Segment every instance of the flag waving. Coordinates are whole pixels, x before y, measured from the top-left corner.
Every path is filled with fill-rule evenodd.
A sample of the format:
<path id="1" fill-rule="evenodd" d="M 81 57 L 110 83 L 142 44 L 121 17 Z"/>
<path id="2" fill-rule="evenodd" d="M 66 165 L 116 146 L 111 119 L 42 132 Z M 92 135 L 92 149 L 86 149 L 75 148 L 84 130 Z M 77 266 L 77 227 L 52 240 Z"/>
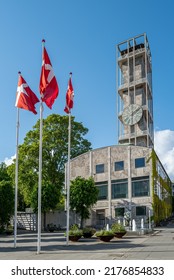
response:
<path id="1" fill-rule="evenodd" d="M 53 70 L 52 65 L 49 58 L 48 54 L 45 48 L 45 46 L 43 46 L 42 63 L 41 74 L 40 79 L 40 83 L 39 88 L 41 96 L 43 102 L 45 102 L 47 106 L 51 109 L 54 102 L 58 95 L 59 91 L 58 84 L 55 76 Z M 45 41 L 43 40 L 42 42 L 44 43 Z"/>
<path id="2" fill-rule="evenodd" d="M 68 84 L 68 88 L 66 94 L 66 105 L 64 110 L 68 115 L 73 107 L 73 103 L 74 93 L 71 79 L 72 73 L 70 73 L 70 76 Z"/>
<path id="3" fill-rule="evenodd" d="M 30 88 L 22 76 L 20 72 L 19 71 L 18 88 L 17 86 L 16 101 L 15 106 L 18 108 L 20 108 L 31 111 L 32 112 L 35 114 L 37 114 L 35 107 L 35 104 L 40 101 L 39 100 L 35 94 Z"/>

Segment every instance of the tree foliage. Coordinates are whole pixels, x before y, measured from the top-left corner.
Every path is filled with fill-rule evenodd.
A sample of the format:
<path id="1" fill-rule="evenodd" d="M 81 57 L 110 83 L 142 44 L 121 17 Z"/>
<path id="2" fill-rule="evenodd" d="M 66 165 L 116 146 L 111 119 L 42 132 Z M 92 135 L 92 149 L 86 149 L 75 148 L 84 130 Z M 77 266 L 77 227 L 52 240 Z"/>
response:
<path id="1" fill-rule="evenodd" d="M 44 212 L 48 212 L 50 209 L 54 210 L 58 207 L 56 207 L 60 198 L 60 190 L 56 185 L 48 184 L 44 184 L 46 185 L 42 185 L 42 204 L 41 206 L 43 214 Z M 31 201 L 31 207 L 35 210 L 33 211 L 37 212 L 38 200 L 38 187 L 37 187 L 35 188 L 34 188 Z"/>
<path id="2" fill-rule="evenodd" d="M 13 188 L 11 179 L 7 172 L 7 168 L 5 163 L 1 163 L 0 166 L 0 229 L 3 230 L 4 226 L 9 223 L 12 213 L 13 215 L 14 207 L 14 190 Z"/>
<path id="3" fill-rule="evenodd" d="M 2 162 L 1 164 L 0 162 L 0 182 L 3 180 L 8 181 L 12 180 L 11 179 L 9 175 L 8 176 L 7 168 L 6 164 Z"/>
<path id="4" fill-rule="evenodd" d="M 90 214 L 90 208 L 97 202 L 98 194 L 98 190 L 96 186 L 95 185 L 94 180 L 91 176 L 88 180 L 79 176 L 75 179 L 71 181 L 70 190 L 70 205 L 71 209 L 76 211 L 80 216 L 81 218 L 81 227 L 83 227 L 83 220 L 89 218 Z"/>
<path id="5" fill-rule="evenodd" d="M 42 195 L 42 208 L 43 212 L 54 209 L 62 197 L 61 196 L 61 192 L 64 182 L 64 170 L 68 157 L 68 132 L 69 116 L 61 116 L 56 114 L 52 114 L 45 119 L 43 119 L 42 156 L 42 186 L 43 190 Z M 40 120 L 38 120 L 33 129 L 26 134 L 23 144 L 19 146 L 19 158 L 18 187 L 20 195 L 22 195 L 24 202 L 27 207 L 33 206 L 36 211 L 36 196 L 38 183 L 39 161 L 39 144 Z M 81 123 L 75 121 L 74 117 L 71 117 L 71 158 L 75 157 L 87 151 L 91 148 L 91 143 L 84 138 L 88 131 Z M 9 173 L 14 179 L 15 169 L 15 163 L 7 169 Z M 54 192 L 55 196 L 51 197 Z"/>
<path id="6" fill-rule="evenodd" d="M 1 182 L 0 180 L 0 228 L 1 230 L 4 229 L 5 225 L 7 225 L 10 221 L 11 216 L 13 215 L 14 209 L 14 190 L 12 186 L 12 183 L 9 181 L 2 180 Z"/>

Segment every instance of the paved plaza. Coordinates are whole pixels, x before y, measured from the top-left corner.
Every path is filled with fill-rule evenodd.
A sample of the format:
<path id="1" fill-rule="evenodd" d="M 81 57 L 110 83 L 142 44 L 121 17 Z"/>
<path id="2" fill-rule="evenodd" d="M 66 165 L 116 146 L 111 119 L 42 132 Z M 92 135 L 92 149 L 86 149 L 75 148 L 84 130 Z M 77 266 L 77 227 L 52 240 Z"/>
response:
<path id="1" fill-rule="evenodd" d="M 68 245 L 66 245 L 66 239 L 63 233 L 42 233 L 41 248 L 40 254 L 37 254 L 37 234 L 35 233 L 27 232 L 19 233 L 17 237 L 17 247 L 14 249 L 14 235 L 0 236 L 0 260 L 73 260 L 113 260 L 117 259 L 122 260 L 130 260 L 134 259 L 143 260 L 174 260 L 174 224 L 172 223 L 165 227 L 156 228 L 152 234 L 145 235 L 127 234 L 121 239 L 114 238 L 114 239 L 107 243 L 100 241 L 94 237 L 90 239 L 81 238 L 78 242 L 71 242 L 70 240 Z"/>

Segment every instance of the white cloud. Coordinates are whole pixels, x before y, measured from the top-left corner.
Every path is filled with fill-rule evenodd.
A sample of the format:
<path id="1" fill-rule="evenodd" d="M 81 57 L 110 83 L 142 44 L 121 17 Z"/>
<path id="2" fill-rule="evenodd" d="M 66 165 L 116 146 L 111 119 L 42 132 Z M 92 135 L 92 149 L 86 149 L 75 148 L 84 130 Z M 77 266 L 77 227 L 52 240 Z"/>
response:
<path id="1" fill-rule="evenodd" d="M 154 138 L 154 147 L 157 154 L 160 160 L 164 167 L 170 178 L 170 179 L 174 181 L 174 131 L 167 129 L 169 130 L 155 131 Z"/>
<path id="2" fill-rule="evenodd" d="M 13 162 L 13 161 L 16 157 L 16 155 L 12 156 L 10 157 L 12 158 L 5 158 L 4 161 L 7 166 L 11 165 Z"/>

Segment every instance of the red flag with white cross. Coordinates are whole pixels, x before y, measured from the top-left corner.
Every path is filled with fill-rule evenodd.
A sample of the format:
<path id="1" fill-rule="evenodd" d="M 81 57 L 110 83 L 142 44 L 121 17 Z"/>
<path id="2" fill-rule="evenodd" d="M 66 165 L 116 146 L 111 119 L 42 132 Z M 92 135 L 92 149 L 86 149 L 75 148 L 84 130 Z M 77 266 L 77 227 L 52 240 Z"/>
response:
<path id="1" fill-rule="evenodd" d="M 59 89 L 57 81 L 53 71 L 52 65 L 47 52 L 45 46 L 43 46 L 42 61 L 42 65 L 41 72 L 39 89 L 40 91 L 42 101 L 46 103 L 47 106 L 51 109 L 52 109 L 52 106 L 56 98 L 58 97 Z M 45 41 L 43 40 L 42 42 L 44 43 Z"/>

